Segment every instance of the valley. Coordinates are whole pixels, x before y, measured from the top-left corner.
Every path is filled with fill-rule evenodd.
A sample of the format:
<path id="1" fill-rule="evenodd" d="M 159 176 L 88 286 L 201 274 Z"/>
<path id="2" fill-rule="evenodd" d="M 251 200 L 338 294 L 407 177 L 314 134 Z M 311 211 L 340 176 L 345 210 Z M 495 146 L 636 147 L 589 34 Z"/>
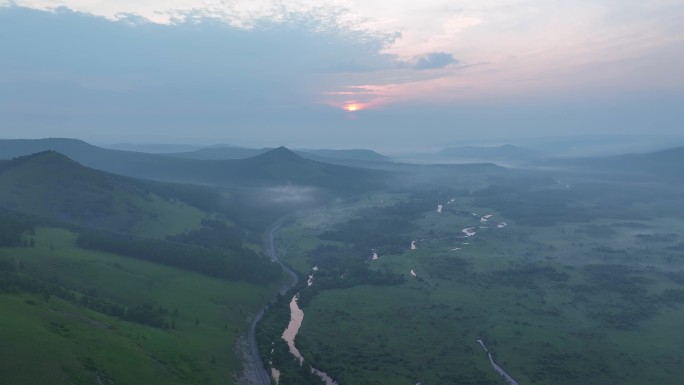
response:
<path id="1" fill-rule="evenodd" d="M 684 315 L 682 278 L 684 263 L 679 247 L 682 233 L 680 202 L 673 195 L 668 215 L 654 215 L 651 196 L 640 189 L 620 190 L 621 206 L 610 211 L 603 200 L 616 199 L 616 195 L 604 196 L 590 186 L 597 181 L 587 178 L 561 190 L 553 180 L 513 188 L 508 180 L 466 193 L 440 186 L 442 191 L 420 191 L 392 196 L 371 197 L 354 205 L 335 207 L 313 212 L 284 225 L 277 242 L 282 259 L 305 277 L 315 265 L 317 269 L 312 285 L 300 293 L 298 301 L 305 315 L 295 342 L 307 363 L 330 374 L 339 384 L 436 383 L 490 384 L 506 382 L 494 369 L 477 341 L 483 340 L 496 362 L 520 384 L 600 384 L 617 380 L 625 384 L 640 384 L 657 378 L 659 383 L 675 384 L 681 376 L 682 329 L 677 320 Z M 359 264 L 376 274 L 401 277 L 388 284 L 356 275 Z M 530 206 L 523 211 L 509 211 L 512 198 Z M 671 188 L 663 184 L 659 200 Z M 651 184 L 642 187 L 649 191 L 657 190 Z"/>
<path id="2" fill-rule="evenodd" d="M 684 377 L 684 0 L 519 1 L 378 1 L 244 0 L 160 1 L 0 0 L 0 385 L 683 385 Z"/>
<path id="3" fill-rule="evenodd" d="M 678 321 L 684 315 L 683 202 L 679 194 L 681 181 L 669 171 L 644 179 L 641 169 L 630 164 L 604 178 L 576 163 L 549 167 L 507 168 L 489 164 L 419 165 L 386 163 L 372 184 L 365 184 L 370 171 L 315 165 L 288 150 L 280 148 L 244 160 L 251 168 L 285 175 L 295 173 L 307 184 L 286 184 L 259 171 L 246 178 L 224 175 L 227 180 L 216 185 L 194 185 L 194 178 L 174 183 L 136 179 L 86 167 L 52 150 L 0 162 L 0 302 L 13 316 L 3 319 L 0 373 L 11 373 L 12 384 L 34 383 L 57 377 L 64 383 L 187 383 L 384 385 L 389 384 L 602 384 L 615 381 L 636 385 L 652 380 L 675 385 L 681 376 L 684 330 Z M 30 372 L 21 363 L 44 361 L 45 371 Z M 40 340 L 48 349 L 36 349 Z"/>

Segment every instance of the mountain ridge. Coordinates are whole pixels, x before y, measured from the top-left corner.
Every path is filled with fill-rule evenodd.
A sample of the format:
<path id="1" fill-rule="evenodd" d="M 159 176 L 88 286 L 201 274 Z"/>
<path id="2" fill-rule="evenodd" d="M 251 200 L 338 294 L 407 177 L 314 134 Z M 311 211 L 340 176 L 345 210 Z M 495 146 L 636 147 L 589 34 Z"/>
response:
<path id="1" fill-rule="evenodd" d="M 172 182 L 222 186 L 271 186 L 290 183 L 313 186 L 338 193 L 346 193 L 364 191 L 381 187 L 384 172 L 374 170 L 331 164 L 305 159 L 286 148 L 277 148 L 275 153 L 263 152 L 264 157 L 226 160 L 203 160 L 178 158 L 162 154 L 152 154 L 103 149 L 76 139 L 53 138 L 34 140 L 0 140 L 0 158 L 9 158 L 47 150 L 55 150 L 86 166 L 113 173 L 138 178 Z"/>

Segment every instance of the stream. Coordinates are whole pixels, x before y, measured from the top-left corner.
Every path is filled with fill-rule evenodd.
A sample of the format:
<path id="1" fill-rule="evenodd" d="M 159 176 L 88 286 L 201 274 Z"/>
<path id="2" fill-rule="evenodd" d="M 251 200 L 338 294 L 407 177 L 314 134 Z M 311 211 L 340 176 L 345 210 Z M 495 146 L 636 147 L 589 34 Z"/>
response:
<path id="1" fill-rule="evenodd" d="M 304 318 L 304 312 L 298 305 L 299 291 L 292 298 L 289 304 L 290 312 L 290 321 L 287 327 L 283 332 L 282 337 L 287 343 L 290 353 L 298 359 L 301 366 L 306 362 L 294 343 Z M 248 336 L 249 344 L 252 357 L 258 369 L 259 382 L 263 385 L 270 385 L 270 378 L 274 379 L 277 385 L 279 381 L 280 373 L 277 368 L 273 368 L 270 376 L 266 371 L 258 354 L 254 332 L 255 327 L 261 318 L 265 309 L 262 309 L 252 322 Z M 267 252 L 271 259 L 281 265 L 291 278 L 290 283 L 281 288 L 280 293 L 284 294 L 298 283 L 298 278 L 295 272 L 288 268 L 279 260 L 274 248 L 274 234 L 279 229 L 281 224 L 277 223 L 270 229 L 266 240 Z M 520 385 L 507 372 L 494 361 L 491 354 L 482 340 L 478 339 L 477 341 L 486 352 L 493 370 L 503 377 L 509 385 Z M 312 367 L 311 372 L 315 374 L 328 385 L 339 385 L 326 373 Z M 472 237 L 475 233 L 472 227 L 461 230 L 465 237 Z M 318 268 L 314 267 L 308 278 L 307 287 L 313 285 L 314 273 Z M 481 217 L 481 223 L 486 223 L 493 215 L 489 215 Z M 499 229 L 506 226 L 506 222 L 501 222 L 496 225 Z M 411 250 L 416 250 L 415 241 L 411 241 Z M 374 249 L 372 259 L 377 259 L 377 253 Z M 411 270 L 411 275 L 416 276 L 415 270 Z"/>
<path id="2" fill-rule="evenodd" d="M 291 318 L 287 328 L 282 334 L 282 338 L 287 342 L 290 351 L 300 362 L 302 366 L 305 360 L 295 345 L 295 338 L 303 321 L 304 313 L 297 303 L 299 292 L 293 296 L 290 302 L 290 306 Z M 265 307 L 258 314 L 252 322 L 248 334 L 248 339 L 250 351 L 258 372 L 258 382 L 264 385 L 271 385 L 270 378 L 273 378 L 277 385 L 279 381 L 280 373 L 277 368 L 272 368 L 270 377 L 266 371 L 262 362 L 259 356 L 255 335 L 255 328 L 265 311 Z M 278 222 L 271 227 L 265 240 L 267 253 L 272 261 L 279 263 L 290 277 L 290 282 L 281 288 L 280 295 L 284 294 L 299 282 L 297 274 L 282 263 L 279 259 L 275 250 L 274 235 L 280 227 L 283 222 Z M 328 374 L 324 372 L 312 367 L 312 372 L 322 379 L 328 385 L 338 385 Z M 307 287 L 313 285 L 313 273 L 319 269 L 315 266 L 308 278 Z"/>
<path id="3" fill-rule="evenodd" d="M 481 339 L 475 340 L 480 344 L 487 354 L 491 365 L 494 370 L 500 375 L 511 385 L 519 385 L 519 383 L 514 379 L 501 367 L 494 361 L 491 354 Z"/>
<path id="4" fill-rule="evenodd" d="M 256 371 L 256 378 L 253 380 L 262 385 L 271 385 L 270 376 L 266 371 L 263 363 L 259 355 L 255 334 L 256 325 L 261 319 L 268 306 L 264 306 L 254 318 L 251 323 L 248 332 L 248 345 L 252 364 Z M 266 238 L 264 239 L 267 253 L 272 260 L 280 264 L 290 277 L 290 282 L 281 288 L 280 295 L 284 294 L 298 283 L 298 278 L 295 273 L 280 262 L 275 251 L 274 242 L 274 234 L 280 227 L 283 221 L 278 221 L 270 229 Z M 274 378 L 278 377 L 278 371 L 276 369 L 271 372 Z"/>
<path id="5" fill-rule="evenodd" d="M 291 317 L 288 326 L 282 334 L 282 338 L 287 342 L 290 353 L 294 355 L 299 361 L 302 366 L 304 362 L 304 358 L 295 345 L 295 338 L 301 326 L 304 316 L 303 310 L 299 307 L 298 302 L 299 292 L 292 297 L 289 305 L 291 313 Z M 312 372 L 324 381 L 328 385 L 338 385 L 328 374 L 324 372 L 312 367 Z"/>

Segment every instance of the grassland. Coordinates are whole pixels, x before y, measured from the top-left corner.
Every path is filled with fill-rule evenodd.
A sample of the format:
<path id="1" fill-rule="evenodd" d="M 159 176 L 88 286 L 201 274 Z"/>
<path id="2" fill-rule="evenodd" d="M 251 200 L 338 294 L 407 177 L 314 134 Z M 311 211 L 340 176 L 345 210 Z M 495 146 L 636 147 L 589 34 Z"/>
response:
<path id="1" fill-rule="evenodd" d="M 492 371 L 482 349 L 475 340 L 484 339 L 497 361 L 521 384 L 679 384 L 684 376 L 684 256 L 684 228 L 677 198 L 668 201 L 670 210 L 638 191 L 618 194 L 620 205 L 609 205 L 611 196 L 602 196 L 590 188 L 568 192 L 561 187 L 531 186 L 530 191 L 516 196 L 532 211 L 516 213 L 490 196 L 460 195 L 447 206 L 448 195 L 423 194 L 433 208 L 407 217 L 414 229 L 399 234 L 403 239 L 400 252 L 385 253 L 379 248 L 379 260 L 370 260 L 370 249 L 351 247 L 356 236 L 343 226 L 353 217 L 363 217 L 364 209 L 313 212 L 283 228 L 278 242 L 281 256 L 304 275 L 315 263 L 324 276 L 328 267 L 312 251 L 322 244 L 344 245 L 344 241 L 331 242 L 325 232 L 334 231 L 350 235 L 349 250 L 366 255 L 348 255 L 349 259 L 366 257 L 368 269 L 403 274 L 406 282 L 396 285 L 365 285 L 321 290 L 304 305 L 305 318 L 296 343 L 308 362 L 332 375 L 341 384 L 505 384 L 504 380 Z M 463 239 L 462 228 L 476 227 L 477 235 Z M 551 213 L 552 218 L 527 217 L 527 212 Z M 551 204 L 542 200 L 544 188 L 551 189 Z M 479 221 L 484 214 L 493 215 L 486 224 Z M 409 250 L 411 240 L 417 240 L 417 250 Z M 437 203 L 445 204 L 442 214 L 436 212 Z M 407 196 L 396 196 L 395 202 L 405 201 Z M 499 222 L 507 222 L 507 227 L 495 228 Z M 506 200 L 514 195 L 506 189 Z"/>
<path id="2" fill-rule="evenodd" d="M 74 293 L 133 307 L 148 304 L 169 313 L 177 312 L 171 328 L 154 328 L 103 314 L 53 296 L 23 293 L 15 294 L 0 294 L 0 307 L 4 310 L 0 323 L 0 383 L 13 385 L 42 383 L 61 384 L 204 384 L 231 383 L 241 364 L 233 349 L 236 339 L 247 331 L 247 316 L 256 312 L 269 298 L 274 288 L 238 282 L 227 282 L 186 271 L 107 253 L 82 250 L 75 245 L 76 235 L 63 229 L 39 228 L 29 237 L 35 240 L 35 248 L 0 248 L 0 258 L 22 262 L 21 273 L 63 286 Z"/>

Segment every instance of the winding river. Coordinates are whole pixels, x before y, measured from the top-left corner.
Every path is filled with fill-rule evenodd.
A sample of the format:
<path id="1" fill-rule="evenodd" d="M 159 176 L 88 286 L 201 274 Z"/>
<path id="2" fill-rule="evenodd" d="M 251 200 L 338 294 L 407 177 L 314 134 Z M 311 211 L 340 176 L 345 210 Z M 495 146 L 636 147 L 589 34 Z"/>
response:
<path id="1" fill-rule="evenodd" d="M 292 297 L 289 305 L 291 316 L 288 326 L 283 332 L 282 337 L 287 343 L 290 351 L 299 361 L 302 366 L 305 360 L 295 345 L 295 339 L 304 319 L 304 313 L 298 304 L 299 292 Z M 255 328 L 267 307 L 265 307 L 257 315 L 251 323 L 248 335 L 249 346 L 252 359 L 258 372 L 258 382 L 264 385 L 270 385 L 271 377 L 278 383 L 280 373 L 276 368 L 272 368 L 272 376 L 267 373 L 259 356 L 255 336 Z M 284 265 L 278 258 L 274 244 L 274 234 L 280 227 L 282 222 L 278 222 L 271 227 L 265 240 L 267 252 L 272 261 L 279 263 L 291 278 L 289 284 L 284 285 L 280 290 L 280 294 L 284 294 L 298 283 L 298 278 L 295 272 Z M 478 339 L 477 341 L 487 354 L 493 370 L 503 377 L 509 385 L 520 385 L 507 372 L 494 361 L 491 354 L 482 340 Z M 324 381 L 326 385 L 338 385 L 328 374 L 312 367 L 311 371 Z M 475 236 L 474 228 L 466 228 L 461 231 L 467 237 Z M 312 272 L 308 278 L 307 287 L 313 284 L 314 276 Z M 485 223 L 492 215 L 483 216 L 480 222 Z M 500 222 L 496 228 L 505 228 L 506 223 Z M 411 241 L 411 250 L 416 250 L 415 241 Z M 377 259 L 377 252 L 373 249 L 373 259 Z M 415 271 L 411 270 L 411 275 L 416 276 Z"/>
<path id="2" fill-rule="evenodd" d="M 282 338 L 287 342 L 290 353 L 294 355 L 299 361 L 302 366 L 304 362 L 304 358 L 295 345 L 295 338 L 301 326 L 304 316 L 303 310 L 299 307 L 298 302 L 299 292 L 292 297 L 289 305 L 291 313 L 291 317 L 288 326 L 283 333 Z M 338 385 L 328 374 L 324 372 L 312 367 L 312 372 L 324 381 L 326 385 Z"/>
<path id="3" fill-rule="evenodd" d="M 254 318 L 251 323 L 248 332 L 248 343 L 251 361 L 253 366 L 257 372 L 254 379 L 256 383 L 263 385 L 271 385 L 270 377 L 265 369 L 262 361 L 259 355 L 255 334 L 256 325 L 261 319 L 268 306 L 264 306 Z M 274 236 L 276 232 L 282 224 L 282 220 L 275 223 L 269 230 L 265 239 L 264 238 L 267 253 L 272 260 L 280 264 L 290 277 L 290 282 L 282 287 L 279 291 L 281 295 L 284 294 L 298 283 L 298 278 L 295 273 L 280 262 L 275 251 L 274 242 Z M 278 377 L 277 369 L 273 371 L 274 377 Z"/>
<path id="4" fill-rule="evenodd" d="M 519 383 L 514 379 L 501 367 L 494 361 L 491 354 L 481 339 L 475 340 L 480 344 L 487 354 L 491 365 L 494 370 L 500 375 L 511 385 L 519 385 Z"/>
<path id="5" fill-rule="evenodd" d="M 277 368 L 272 368 L 271 376 L 267 372 L 259 356 L 255 334 L 256 325 L 260 320 L 264 313 L 267 307 L 264 307 L 252 321 L 248 333 L 248 341 L 251 359 L 258 374 L 255 380 L 262 385 L 271 385 L 270 377 L 278 383 L 280 373 Z M 293 296 L 290 302 L 291 319 L 287 328 L 283 333 L 282 337 L 287 343 L 291 353 L 300 360 L 300 365 L 304 363 L 304 359 L 296 347 L 294 341 L 303 320 L 304 314 L 297 302 L 299 292 Z M 282 220 L 275 223 L 269 230 L 265 239 L 265 244 L 267 253 L 272 261 L 279 263 L 290 277 L 290 281 L 280 289 L 279 294 L 284 294 L 299 282 L 297 274 L 282 263 L 279 259 L 275 249 L 274 236 L 282 224 Z M 328 385 L 338 385 L 328 374 L 324 372 L 312 367 L 312 372 L 322 379 Z M 313 283 L 313 273 L 309 276 L 307 287 Z M 314 272 L 318 269 L 314 266 L 313 270 Z"/>

